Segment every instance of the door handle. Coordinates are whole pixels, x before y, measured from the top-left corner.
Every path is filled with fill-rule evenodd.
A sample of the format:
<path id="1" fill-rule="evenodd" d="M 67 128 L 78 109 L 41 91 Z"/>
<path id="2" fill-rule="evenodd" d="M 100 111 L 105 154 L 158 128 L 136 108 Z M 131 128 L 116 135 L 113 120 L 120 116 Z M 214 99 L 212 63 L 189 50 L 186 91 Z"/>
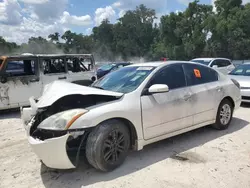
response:
<path id="1" fill-rule="evenodd" d="M 186 101 L 187 101 L 191 98 L 191 94 L 186 94 L 188 95 L 184 95 L 183 99 Z"/>
<path id="2" fill-rule="evenodd" d="M 67 79 L 66 75 L 65 77 L 58 77 L 59 80 Z"/>

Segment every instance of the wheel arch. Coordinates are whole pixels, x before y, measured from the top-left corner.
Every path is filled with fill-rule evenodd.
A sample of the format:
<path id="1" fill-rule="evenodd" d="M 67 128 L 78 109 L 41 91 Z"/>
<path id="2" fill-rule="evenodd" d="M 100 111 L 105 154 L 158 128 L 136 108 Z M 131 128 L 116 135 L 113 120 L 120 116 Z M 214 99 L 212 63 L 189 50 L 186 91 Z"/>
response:
<path id="1" fill-rule="evenodd" d="M 225 97 L 224 97 L 222 101 L 225 100 L 229 100 L 232 104 L 234 109 L 235 107 L 235 103 L 233 99 L 231 98 L 233 97 L 227 96 Z"/>
<path id="2" fill-rule="evenodd" d="M 137 142 L 136 142 L 138 139 L 138 137 L 136 129 L 133 123 L 129 120 L 125 118 L 117 117 L 113 118 L 107 119 L 105 121 L 101 122 L 101 123 L 113 120 L 117 120 L 121 122 L 128 128 L 130 136 L 131 145 L 131 149 L 136 150 L 137 148 Z"/>

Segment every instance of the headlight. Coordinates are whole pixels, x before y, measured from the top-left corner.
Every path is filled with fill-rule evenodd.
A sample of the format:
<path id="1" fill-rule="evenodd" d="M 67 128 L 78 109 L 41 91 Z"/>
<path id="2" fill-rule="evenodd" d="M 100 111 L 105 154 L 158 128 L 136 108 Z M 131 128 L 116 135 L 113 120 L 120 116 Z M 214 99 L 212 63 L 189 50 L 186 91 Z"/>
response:
<path id="1" fill-rule="evenodd" d="M 81 109 L 73 109 L 75 110 L 70 110 L 59 113 L 56 114 L 49 117 L 42 122 L 38 127 L 39 128 L 49 130 L 65 130 L 69 129 L 72 124 L 80 117 L 84 114 L 87 113 L 87 110 Z"/>

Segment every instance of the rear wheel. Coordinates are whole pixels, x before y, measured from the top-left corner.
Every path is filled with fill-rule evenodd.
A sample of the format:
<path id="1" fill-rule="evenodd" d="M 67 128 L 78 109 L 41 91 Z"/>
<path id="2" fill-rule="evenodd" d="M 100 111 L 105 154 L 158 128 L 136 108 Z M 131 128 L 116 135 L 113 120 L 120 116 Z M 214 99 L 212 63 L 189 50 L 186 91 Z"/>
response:
<path id="1" fill-rule="evenodd" d="M 86 149 L 86 156 L 89 163 L 95 168 L 102 171 L 111 171 L 118 167 L 124 162 L 129 150 L 130 146 L 130 138 L 129 131 L 125 125 L 121 122 L 117 120 L 110 120 L 102 123 L 91 132 L 87 140 Z"/>
<path id="2" fill-rule="evenodd" d="M 233 105 L 231 101 L 227 99 L 224 99 L 219 106 L 217 113 L 216 122 L 214 125 L 212 125 L 215 129 L 222 130 L 227 129 L 230 123 L 231 123 L 233 112 Z"/>

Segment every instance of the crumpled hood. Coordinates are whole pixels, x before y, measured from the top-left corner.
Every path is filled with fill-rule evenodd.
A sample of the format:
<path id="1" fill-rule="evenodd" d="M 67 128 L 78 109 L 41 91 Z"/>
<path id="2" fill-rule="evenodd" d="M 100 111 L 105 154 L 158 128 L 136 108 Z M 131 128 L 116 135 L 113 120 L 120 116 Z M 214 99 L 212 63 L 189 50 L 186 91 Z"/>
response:
<path id="1" fill-rule="evenodd" d="M 78 94 L 81 95 L 97 95 L 110 96 L 119 97 L 123 96 L 123 93 L 114 92 L 85 86 L 82 86 L 64 81 L 55 81 L 50 84 L 45 86 L 43 93 L 43 94 L 39 99 L 38 103 L 36 104 L 37 108 L 43 108 L 51 105 L 59 99 L 65 96 Z"/>
<path id="2" fill-rule="evenodd" d="M 240 87 L 242 87 L 248 88 L 249 87 L 250 89 L 250 76 L 246 76 L 234 75 L 230 75 L 228 76 L 232 79 L 235 79 L 238 83 L 239 81 Z"/>

